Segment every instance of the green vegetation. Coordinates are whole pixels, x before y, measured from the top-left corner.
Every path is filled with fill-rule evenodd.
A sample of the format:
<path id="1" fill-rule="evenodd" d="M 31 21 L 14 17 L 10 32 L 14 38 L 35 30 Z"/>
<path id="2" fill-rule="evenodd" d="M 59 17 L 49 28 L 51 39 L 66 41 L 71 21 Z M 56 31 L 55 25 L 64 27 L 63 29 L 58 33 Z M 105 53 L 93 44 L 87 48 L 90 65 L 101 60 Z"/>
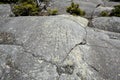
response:
<path id="1" fill-rule="evenodd" d="M 58 14 L 58 10 L 56 9 L 48 9 L 48 14 L 51 15 L 57 15 Z"/>
<path id="2" fill-rule="evenodd" d="M 57 9 L 52 9 L 54 10 L 50 9 L 47 9 L 49 2 L 48 1 L 50 0 L 43 0 L 39 1 L 42 2 L 46 5 L 42 6 L 38 4 L 37 4 L 36 0 L 19 0 L 18 3 L 19 4 L 14 5 L 13 10 L 13 14 L 14 12 L 15 16 L 34 16 L 38 15 L 42 16 L 46 15 L 44 16 L 49 15 L 57 15 L 58 11 Z"/>
<path id="3" fill-rule="evenodd" d="M 15 3 L 19 1 L 20 0 L 1 0 L 0 3 Z"/>
<path id="4" fill-rule="evenodd" d="M 116 5 L 115 7 L 114 5 L 114 8 L 110 14 L 110 16 L 115 16 L 120 17 L 120 5 Z"/>
<path id="5" fill-rule="evenodd" d="M 8 3 L 9 4 L 14 3 L 13 7 L 12 5 L 12 10 L 16 17 L 17 16 L 33 16 L 38 15 L 41 9 L 42 8 L 39 8 L 37 1 L 38 0 L 1 0 L 0 3 L 1 4 L 7 4 Z M 42 0 L 43 2 L 47 0 Z"/>
<path id="6" fill-rule="evenodd" d="M 16 16 L 33 16 L 38 15 L 39 11 L 39 8 L 38 8 L 36 3 L 32 2 L 34 3 L 22 2 L 24 3 L 21 3 L 17 5 L 16 4 L 13 8 L 13 12 L 15 15 Z"/>
<path id="7" fill-rule="evenodd" d="M 3 3 L 11 3 L 24 2 L 33 2 L 34 1 L 35 3 L 35 0 L 1 0 L 0 2 Z"/>
<path id="8" fill-rule="evenodd" d="M 71 13 L 69 14 L 80 16 L 84 16 L 85 15 L 85 11 L 84 11 L 79 8 L 79 4 L 75 4 L 73 1 L 69 7 L 67 7 L 66 12 Z"/>
<path id="9" fill-rule="evenodd" d="M 49 10 L 47 9 L 49 5 L 49 0 L 38 0 L 40 1 L 34 0 L 2 0 L 1 2 L 0 0 L 0 4 L 4 4 L 9 3 L 9 4 L 13 3 L 15 5 L 12 5 L 12 10 L 15 16 L 35 16 L 42 15 L 40 16 L 45 15 L 57 15 L 58 11 L 57 9 L 52 9 L 54 10 L 50 9 Z M 44 5 L 41 5 L 42 2 Z"/>
<path id="10" fill-rule="evenodd" d="M 114 6 L 114 9 L 109 13 L 106 11 L 102 11 L 100 14 L 100 16 L 105 16 L 103 17 L 108 16 L 113 16 L 120 17 L 120 5 L 118 5 Z"/>
<path id="11" fill-rule="evenodd" d="M 109 0 L 112 1 L 119 2 L 120 0 Z"/>
<path id="12" fill-rule="evenodd" d="M 100 14 L 100 16 L 106 17 L 110 15 L 109 14 L 107 11 L 102 11 Z"/>
<path id="13" fill-rule="evenodd" d="M 19 3 L 25 3 L 23 2 L 31 3 L 35 2 L 35 0 L 18 0 Z"/>

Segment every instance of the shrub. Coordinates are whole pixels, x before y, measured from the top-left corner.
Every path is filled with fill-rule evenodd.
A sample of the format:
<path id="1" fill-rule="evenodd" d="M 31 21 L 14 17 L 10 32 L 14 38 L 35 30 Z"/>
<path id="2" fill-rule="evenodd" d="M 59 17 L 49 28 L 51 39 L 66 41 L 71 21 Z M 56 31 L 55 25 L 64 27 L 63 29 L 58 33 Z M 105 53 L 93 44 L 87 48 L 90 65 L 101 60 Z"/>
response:
<path id="1" fill-rule="evenodd" d="M 15 3 L 19 1 L 17 0 L 1 0 L 0 2 L 3 3 Z"/>
<path id="2" fill-rule="evenodd" d="M 115 7 L 114 5 L 114 8 L 110 14 L 110 16 L 115 16 L 120 17 L 120 5 L 116 5 Z"/>
<path id="3" fill-rule="evenodd" d="M 119 2 L 120 0 L 109 0 L 112 1 Z"/>
<path id="4" fill-rule="evenodd" d="M 17 2 L 21 3 L 26 2 L 31 3 L 37 1 L 35 0 L 1 0 L 0 3 L 17 3 Z"/>
<path id="5" fill-rule="evenodd" d="M 58 10 L 56 9 L 48 9 L 48 14 L 51 15 L 57 15 L 58 14 Z"/>
<path id="6" fill-rule="evenodd" d="M 100 16 L 107 17 L 105 16 L 109 16 L 109 13 L 106 11 L 102 11 L 100 14 Z"/>
<path id="7" fill-rule="evenodd" d="M 35 0 L 18 0 L 19 3 L 25 3 L 23 2 L 31 3 L 35 2 Z"/>
<path id="8" fill-rule="evenodd" d="M 25 3 L 21 3 L 19 4 L 14 6 L 13 8 L 13 12 L 15 15 L 16 16 L 33 16 L 38 15 L 39 11 L 39 8 L 38 8 L 36 3 L 32 3 L 24 2 Z"/>
<path id="9" fill-rule="evenodd" d="M 73 1 L 69 7 L 67 7 L 66 12 L 67 12 L 73 15 L 84 16 L 85 15 L 85 11 L 84 11 L 79 8 L 79 4 L 75 4 Z"/>

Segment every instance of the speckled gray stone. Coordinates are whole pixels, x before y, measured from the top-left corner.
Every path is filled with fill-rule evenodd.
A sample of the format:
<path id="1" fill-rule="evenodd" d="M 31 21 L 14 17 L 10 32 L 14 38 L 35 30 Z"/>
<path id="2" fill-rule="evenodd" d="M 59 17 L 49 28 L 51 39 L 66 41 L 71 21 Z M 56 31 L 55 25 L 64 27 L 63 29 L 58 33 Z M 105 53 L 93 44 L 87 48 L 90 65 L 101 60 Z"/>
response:
<path id="1" fill-rule="evenodd" d="M 92 27 L 104 30 L 114 32 L 120 33 L 120 18 L 118 17 L 97 17 L 99 18 L 94 18 L 92 21 Z"/>
<path id="2" fill-rule="evenodd" d="M 86 26 L 89 22 L 85 19 L 80 17 L 75 17 L 67 15 L 66 16 L 64 15 L 65 16 L 61 16 L 37 17 L 31 17 L 33 16 L 25 17 L 14 17 L 10 19 L 0 27 L 0 32 L 12 33 L 10 34 L 14 35 L 14 40 L 13 44 L 5 43 L 0 44 L 0 80 L 119 80 L 120 78 L 120 49 L 120 34 L 111 32 L 104 31 L 97 29 L 93 29 Z M 78 21 L 81 20 L 80 22 Z"/>

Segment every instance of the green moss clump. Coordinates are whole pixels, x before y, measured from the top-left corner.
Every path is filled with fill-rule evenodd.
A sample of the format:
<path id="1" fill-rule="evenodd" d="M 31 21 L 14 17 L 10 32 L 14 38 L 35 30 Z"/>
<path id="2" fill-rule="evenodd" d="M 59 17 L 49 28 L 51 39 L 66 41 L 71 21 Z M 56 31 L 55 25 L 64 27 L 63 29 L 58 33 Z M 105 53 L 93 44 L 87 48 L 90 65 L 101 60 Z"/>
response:
<path id="1" fill-rule="evenodd" d="M 25 3 L 21 3 L 19 4 L 14 6 L 13 8 L 13 12 L 15 15 L 16 16 L 33 16 L 38 15 L 39 11 L 39 7 L 38 9 L 37 4 L 33 2 L 34 3 L 23 2 Z"/>
<path id="2" fill-rule="evenodd" d="M 79 8 L 79 4 L 75 4 L 73 1 L 69 7 L 67 7 L 66 12 L 71 13 L 69 14 L 80 16 L 84 16 L 85 15 L 85 11 L 84 11 Z"/>
<path id="3" fill-rule="evenodd" d="M 56 9 L 48 9 L 48 14 L 51 15 L 57 15 L 58 14 L 58 10 Z"/>
<path id="4" fill-rule="evenodd" d="M 116 5 L 115 7 L 114 5 L 114 8 L 110 14 L 110 16 L 115 16 L 120 17 L 120 5 Z"/>
<path id="5" fill-rule="evenodd" d="M 107 11 L 102 11 L 100 14 L 100 16 L 106 17 L 110 15 L 109 14 Z"/>

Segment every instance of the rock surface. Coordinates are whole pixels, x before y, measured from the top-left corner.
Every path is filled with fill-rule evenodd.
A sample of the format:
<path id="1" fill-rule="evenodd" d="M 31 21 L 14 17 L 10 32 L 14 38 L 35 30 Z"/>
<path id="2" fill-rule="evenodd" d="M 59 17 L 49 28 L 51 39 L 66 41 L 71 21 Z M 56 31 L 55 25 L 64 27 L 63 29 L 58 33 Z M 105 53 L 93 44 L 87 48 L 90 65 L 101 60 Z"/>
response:
<path id="1" fill-rule="evenodd" d="M 102 11 L 107 10 L 108 12 L 111 11 L 112 7 L 113 9 L 113 6 L 120 4 L 120 2 L 113 2 L 106 0 L 74 0 L 72 1 L 80 5 L 80 8 L 86 12 L 86 13 L 85 17 L 90 18 L 92 17 L 90 16 L 95 16 L 93 15 L 98 16 L 100 16 L 97 14 L 101 12 L 99 11 Z M 58 13 L 61 14 L 68 14 L 66 13 L 66 9 L 69 5 L 70 6 L 72 0 L 51 0 L 50 8 L 54 8 L 52 9 L 57 8 L 58 9 Z M 97 8 L 98 5 L 102 6 L 99 8 Z M 95 10 L 95 14 L 94 12 Z"/>
<path id="2" fill-rule="evenodd" d="M 100 15 L 102 11 L 104 11 L 108 13 L 109 15 L 111 13 L 112 9 L 115 9 L 112 7 L 104 7 L 100 6 L 98 7 L 94 10 L 93 17 L 93 18 L 102 16 Z"/>
<path id="3" fill-rule="evenodd" d="M 120 33 L 120 18 L 118 17 L 97 17 L 99 18 L 94 18 L 92 21 L 92 27 L 100 29 L 109 31 L 116 32 Z"/>
<path id="4" fill-rule="evenodd" d="M 0 18 L 3 17 L 9 17 L 12 13 L 11 8 L 9 4 L 0 4 Z"/>
<path id="5" fill-rule="evenodd" d="M 84 10 L 85 10 L 86 14 L 86 17 L 90 17 L 94 10 L 98 4 L 102 4 L 103 6 L 103 1 L 101 0 L 73 0 L 75 3 L 79 4 L 81 9 Z M 52 0 L 51 4 L 51 8 L 57 8 L 59 12 L 59 14 L 65 14 L 66 13 L 66 9 L 69 5 L 70 7 L 71 1 L 71 0 Z"/>
<path id="6" fill-rule="evenodd" d="M 0 26 L 0 76 L 0 80 L 119 80 L 120 78 L 120 45 L 120 34 L 90 28 L 86 26 L 88 22 L 86 19 L 79 17 L 74 17 L 62 15 L 62 16 L 39 17 L 14 17 L 7 20 L 7 22 L 2 22 Z M 81 19 L 81 22 L 77 21 Z M 4 35 L 4 37 L 1 36 Z"/>

